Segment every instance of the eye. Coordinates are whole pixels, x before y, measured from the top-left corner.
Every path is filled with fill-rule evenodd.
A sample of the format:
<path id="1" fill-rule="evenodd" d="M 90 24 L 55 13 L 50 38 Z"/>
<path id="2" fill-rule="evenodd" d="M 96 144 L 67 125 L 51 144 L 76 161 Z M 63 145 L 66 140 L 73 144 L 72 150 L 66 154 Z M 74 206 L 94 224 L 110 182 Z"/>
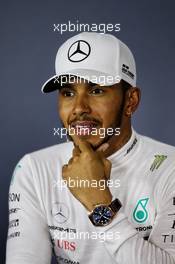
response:
<path id="1" fill-rule="evenodd" d="M 62 96 L 66 97 L 70 97 L 74 96 L 74 92 L 72 90 L 66 89 L 62 89 L 60 92 Z"/>
<path id="2" fill-rule="evenodd" d="M 104 92 L 104 90 L 100 88 L 95 88 L 93 89 L 92 89 L 90 93 L 94 95 L 97 95 L 105 93 Z"/>

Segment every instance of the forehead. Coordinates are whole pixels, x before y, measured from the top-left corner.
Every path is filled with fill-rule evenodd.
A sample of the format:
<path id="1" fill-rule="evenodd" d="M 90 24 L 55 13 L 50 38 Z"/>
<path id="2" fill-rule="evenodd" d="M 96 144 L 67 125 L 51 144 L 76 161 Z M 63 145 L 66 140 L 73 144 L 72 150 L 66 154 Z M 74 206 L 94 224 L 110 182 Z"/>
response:
<path id="1" fill-rule="evenodd" d="M 89 87 L 96 85 L 99 85 L 91 82 L 90 82 L 84 78 L 76 76 L 72 76 L 66 75 L 64 76 L 60 76 L 60 82 L 61 86 L 60 84 L 61 87 L 59 88 L 62 88 L 66 86 L 67 87 L 76 87 L 81 85 L 82 86 L 88 86 L 86 87 L 90 86 Z"/>
<path id="2" fill-rule="evenodd" d="M 103 86 L 93 82 L 90 82 L 90 81 L 86 79 L 81 77 L 75 76 L 63 75 L 65 76 L 60 76 L 60 89 L 65 88 L 78 88 L 80 87 L 91 88 L 95 87 L 100 88 L 110 89 L 115 88 L 115 89 L 121 86 L 120 83 L 109 86 Z"/>

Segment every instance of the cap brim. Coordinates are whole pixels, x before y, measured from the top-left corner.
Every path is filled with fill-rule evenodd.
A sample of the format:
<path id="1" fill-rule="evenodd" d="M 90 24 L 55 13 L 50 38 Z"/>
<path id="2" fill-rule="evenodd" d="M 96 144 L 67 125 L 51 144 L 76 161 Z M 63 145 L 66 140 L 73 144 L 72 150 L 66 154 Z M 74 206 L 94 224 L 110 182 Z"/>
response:
<path id="1" fill-rule="evenodd" d="M 53 76 L 42 85 L 41 91 L 44 93 L 48 93 L 57 90 L 61 87 L 63 82 L 60 80 L 60 76 L 64 76 L 66 75 L 70 76 L 74 76 L 82 78 L 90 82 L 100 84 L 98 85 L 105 86 L 110 86 L 112 85 L 120 82 L 121 78 L 120 76 L 112 76 L 106 73 L 100 72 L 94 70 L 84 69 L 76 69 L 78 70 L 73 70 L 68 72 L 60 73 L 57 75 Z"/>
<path id="2" fill-rule="evenodd" d="M 59 89 L 59 84 L 56 80 L 59 78 L 57 77 L 59 76 L 55 75 L 53 76 L 44 83 L 41 89 L 42 92 L 44 93 L 48 93 Z"/>

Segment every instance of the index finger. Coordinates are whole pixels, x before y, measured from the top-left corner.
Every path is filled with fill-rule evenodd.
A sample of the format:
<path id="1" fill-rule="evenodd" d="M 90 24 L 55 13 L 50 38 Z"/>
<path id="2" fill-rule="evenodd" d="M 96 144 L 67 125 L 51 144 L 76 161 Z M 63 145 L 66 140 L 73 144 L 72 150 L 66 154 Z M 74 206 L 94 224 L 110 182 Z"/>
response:
<path id="1" fill-rule="evenodd" d="M 94 153 L 94 152 L 90 144 L 91 143 L 89 143 L 86 141 L 79 138 L 78 137 L 77 135 L 71 135 L 71 136 L 73 139 L 75 146 L 78 146 L 81 152 L 83 152 Z"/>

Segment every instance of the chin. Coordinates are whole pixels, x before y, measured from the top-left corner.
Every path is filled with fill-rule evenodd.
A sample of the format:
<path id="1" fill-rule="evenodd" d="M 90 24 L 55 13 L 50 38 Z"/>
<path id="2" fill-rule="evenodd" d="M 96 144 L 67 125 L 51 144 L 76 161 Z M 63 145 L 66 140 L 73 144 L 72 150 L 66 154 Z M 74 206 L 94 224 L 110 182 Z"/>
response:
<path id="1" fill-rule="evenodd" d="M 101 138 L 93 136 L 85 135 L 77 135 L 79 139 L 80 138 L 82 140 L 84 140 L 88 142 L 92 147 L 95 151 L 98 147 L 99 147 L 105 142 L 107 141 L 107 138 Z M 69 140 L 72 141 L 74 140 L 70 137 L 72 136 L 69 136 Z"/>
<path id="2" fill-rule="evenodd" d="M 91 137 L 84 139 L 89 143 L 90 143 L 93 149 L 95 150 L 99 147 L 105 142 L 103 141 L 107 141 L 106 140 L 105 138 L 91 138 L 93 137 L 89 138 Z"/>

